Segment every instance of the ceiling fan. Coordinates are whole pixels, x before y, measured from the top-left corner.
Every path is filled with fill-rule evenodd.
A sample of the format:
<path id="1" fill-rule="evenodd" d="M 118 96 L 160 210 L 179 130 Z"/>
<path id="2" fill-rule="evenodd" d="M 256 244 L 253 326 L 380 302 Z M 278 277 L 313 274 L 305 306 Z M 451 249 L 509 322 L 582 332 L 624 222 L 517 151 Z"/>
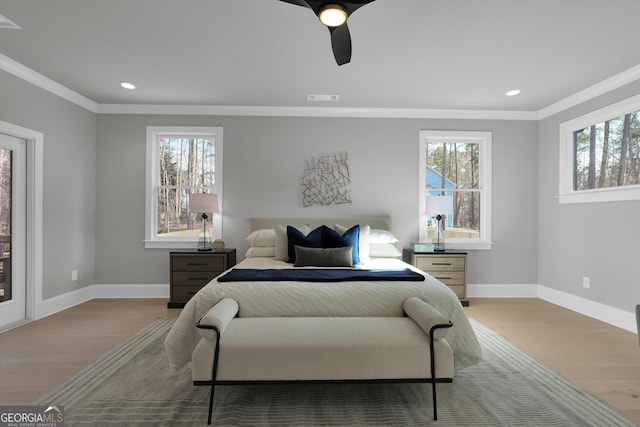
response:
<path id="1" fill-rule="evenodd" d="M 350 62 L 352 49 L 350 33 L 346 22 L 348 17 L 359 8 L 376 0 L 329 1 L 323 0 L 280 0 L 284 2 L 310 8 L 315 13 L 323 24 L 327 26 L 330 32 L 333 53 L 338 65 L 342 65 Z"/>

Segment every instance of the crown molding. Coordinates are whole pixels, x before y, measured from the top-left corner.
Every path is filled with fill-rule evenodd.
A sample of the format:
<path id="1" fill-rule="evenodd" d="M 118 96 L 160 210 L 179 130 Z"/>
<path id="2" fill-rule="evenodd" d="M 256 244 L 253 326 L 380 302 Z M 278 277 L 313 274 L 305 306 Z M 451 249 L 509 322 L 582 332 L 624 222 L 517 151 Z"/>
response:
<path id="1" fill-rule="evenodd" d="M 200 105 L 162 105 L 140 104 L 99 104 L 97 113 L 102 114 L 148 114 L 191 115 L 244 116 L 306 117 L 336 117 L 359 118 L 419 118 L 499 120 L 538 120 L 537 112 L 527 111 L 471 110 L 437 109 L 369 108 L 320 107 L 262 106 L 222 106 Z"/>
<path id="2" fill-rule="evenodd" d="M 538 119 L 541 120 L 568 109 L 572 107 L 592 99 L 640 79 L 640 64 L 635 66 L 604 80 L 542 109 L 538 113 Z"/>
<path id="3" fill-rule="evenodd" d="M 469 119 L 484 120 L 541 120 L 608 92 L 640 79 L 640 64 L 611 77 L 588 88 L 537 111 L 478 110 L 452 109 L 372 108 L 262 106 L 177 105 L 125 104 L 99 104 L 0 53 L 0 69 L 5 71 L 97 114 L 156 114 L 181 115 L 261 116 L 292 117 L 330 117 L 363 118 Z"/>
<path id="4" fill-rule="evenodd" d="M 98 109 L 98 104 L 91 100 L 66 87 L 31 69 L 0 53 L 0 69 L 14 75 L 19 78 L 56 95 L 88 110 L 97 113 Z"/>

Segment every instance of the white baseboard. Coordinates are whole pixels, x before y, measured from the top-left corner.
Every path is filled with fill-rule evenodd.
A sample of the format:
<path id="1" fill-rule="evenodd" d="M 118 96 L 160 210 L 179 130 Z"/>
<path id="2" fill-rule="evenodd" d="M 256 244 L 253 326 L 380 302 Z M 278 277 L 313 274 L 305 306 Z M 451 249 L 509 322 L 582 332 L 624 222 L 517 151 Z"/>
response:
<path id="1" fill-rule="evenodd" d="M 58 312 L 93 299 L 100 298 L 169 298 L 170 292 L 168 284 L 160 284 L 156 285 L 152 284 L 146 285 L 137 284 L 133 285 L 122 285 L 118 284 L 104 285 L 97 284 L 85 287 L 63 294 L 42 301 L 38 318 L 43 318 Z"/>
<path id="2" fill-rule="evenodd" d="M 634 333 L 638 333 L 636 320 L 634 312 L 629 312 L 584 298 L 541 285 L 530 285 L 526 284 L 510 285 L 481 285 L 467 285 L 467 296 L 471 298 L 538 298 L 552 303 L 576 312 L 596 319 Z"/>
<path id="3" fill-rule="evenodd" d="M 538 285 L 532 284 L 515 284 L 511 285 L 499 284 L 494 285 L 490 284 L 476 285 L 469 284 L 467 287 L 467 297 L 474 298 L 536 298 L 538 295 Z"/>
<path id="4" fill-rule="evenodd" d="M 629 331 L 638 334 L 635 313 L 626 311 L 544 286 L 533 284 L 515 284 L 511 285 L 499 284 L 487 284 L 477 285 L 469 284 L 467 288 L 467 296 L 471 298 L 538 298 Z M 106 285 L 97 284 L 86 287 L 51 298 L 42 301 L 41 318 L 96 298 L 169 298 L 169 284 L 131 285 L 118 285 L 114 284 Z"/>

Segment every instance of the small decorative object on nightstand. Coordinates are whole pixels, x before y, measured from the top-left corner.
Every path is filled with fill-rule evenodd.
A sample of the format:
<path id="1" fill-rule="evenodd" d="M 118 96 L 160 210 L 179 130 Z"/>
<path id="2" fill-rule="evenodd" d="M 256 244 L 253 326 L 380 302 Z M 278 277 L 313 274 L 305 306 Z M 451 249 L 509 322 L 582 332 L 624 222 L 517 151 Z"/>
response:
<path id="1" fill-rule="evenodd" d="M 425 244 L 413 244 L 411 249 L 403 249 L 403 260 L 408 263 L 416 267 L 432 276 L 451 288 L 460 300 L 463 306 L 468 306 L 469 302 L 466 298 L 466 266 L 467 252 L 454 250 L 436 251 L 433 249 L 433 245 Z"/>
<path id="2" fill-rule="evenodd" d="M 236 249 L 227 248 L 209 252 L 201 252 L 193 250 L 189 251 L 180 251 L 170 252 L 170 300 L 167 304 L 168 308 L 182 308 L 192 296 L 213 279 L 236 264 Z"/>

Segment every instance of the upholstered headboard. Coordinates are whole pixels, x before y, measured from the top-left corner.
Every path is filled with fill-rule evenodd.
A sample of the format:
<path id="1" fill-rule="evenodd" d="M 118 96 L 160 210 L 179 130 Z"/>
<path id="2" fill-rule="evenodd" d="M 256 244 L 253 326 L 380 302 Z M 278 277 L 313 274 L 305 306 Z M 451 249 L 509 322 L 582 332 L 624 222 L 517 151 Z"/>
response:
<path id="1" fill-rule="evenodd" d="M 308 225 L 313 228 L 323 225 L 331 226 L 338 224 L 348 227 L 358 224 L 369 225 L 374 229 L 378 229 L 391 230 L 391 222 L 390 217 L 353 217 L 349 218 L 249 218 L 249 233 L 261 229 L 272 229 L 279 225 L 285 226 L 290 225 L 296 227 L 300 227 Z"/>

